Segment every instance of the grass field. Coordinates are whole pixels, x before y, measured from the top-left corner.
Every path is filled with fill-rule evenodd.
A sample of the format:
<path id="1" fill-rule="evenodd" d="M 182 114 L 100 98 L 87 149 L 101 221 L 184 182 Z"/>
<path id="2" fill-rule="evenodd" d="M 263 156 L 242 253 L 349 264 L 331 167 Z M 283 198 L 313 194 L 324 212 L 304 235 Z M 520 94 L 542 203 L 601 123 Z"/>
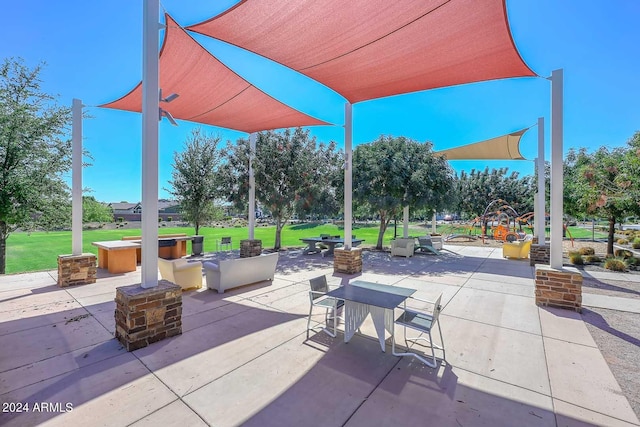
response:
<path id="1" fill-rule="evenodd" d="M 57 231 L 50 232 L 14 233 L 10 235 L 7 244 L 6 272 L 10 274 L 23 272 L 56 269 L 58 255 L 71 253 L 71 231 Z M 303 223 L 284 226 L 282 233 L 282 247 L 304 247 L 299 238 L 319 236 L 320 234 L 343 235 L 343 228 L 332 224 Z M 216 241 L 225 236 L 232 236 L 233 249 L 238 249 L 240 240 L 248 238 L 248 227 L 226 228 L 214 228 L 200 227 L 200 234 L 204 236 L 204 252 L 212 252 L 216 250 Z M 137 229 L 119 229 L 117 230 L 84 230 L 83 235 L 83 252 L 88 253 L 93 253 L 97 255 L 97 248 L 90 243 L 100 241 L 119 240 L 124 236 L 140 236 L 141 230 Z M 375 246 L 378 234 L 378 224 L 353 226 L 353 234 L 365 240 L 364 246 Z M 263 248 L 273 248 L 275 240 L 275 226 L 264 227 L 260 226 L 255 228 L 255 238 L 262 240 Z M 159 234 L 167 234 L 184 233 L 188 235 L 194 235 L 195 231 L 192 227 L 164 227 L 159 230 Z M 389 245 L 389 241 L 394 237 L 394 231 L 392 225 L 385 234 L 384 245 Z M 425 228 L 413 226 L 409 232 L 414 235 L 425 234 Z M 398 225 L 397 233 L 401 236 L 402 228 Z M 191 253 L 190 241 L 187 247 L 187 252 Z"/>
<path id="2" fill-rule="evenodd" d="M 66 231 L 48 232 L 16 233 L 10 235 L 7 244 L 6 270 L 8 274 L 43 270 L 56 269 L 58 255 L 71 253 L 71 231 Z M 284 226 L 282 234 L 282 247 L 303 247 L 301 238 L 317 236 L 321 234 L 343 235 L 343 228 L 332 224 L 303 223 Z M 238 249 L 240 240 L 248 238 L 248 227 L 224 228 L 213 228 L 201 227 L 200 232 L 204 237 L 204 252 L 212 252 L 216 250 L 216 241 L 225 236 L 232 236 L 233 249 Z M 124 236 L 140 235 L 141 231 L 137 229 L 120 229 L 118 230 L 88 230 L 83 232 L 83 252 L 97 254 L 97 248 L 90 243 L 96 241 L 119 240 Z M 362 246 L 376 246 L 379 224 L 353 226 L 353 234 L 365 240 Z M 260 227 L 255 228 L 255 238 L 263 241 L 263 248 L 273 248 L 275 240 L 275 226 Z M 188 235 L 194 235 L 194 227 L 163 227 L 158 233 L 165 234 L 184 233 Z M 591 229 L 569 227 L 572 238 L 591 238 L 592 233 Z M 421 226 L 411 225 L 409 235 L 423 235 L 431 230 Z M 388 247 L 394 235 L 394 228 L 392 224 L 385 234 L 383 245 Z M 438 231 L 446 235 L 452 231 L 450 226 L 438 226 Z M 596 239 L 606 238 L 606 233 L 596 231 Z M 402 236 L 402 226 L 398 223 L 397 233 Z M 191 253 L 190 241 L 186 252 Z"/>

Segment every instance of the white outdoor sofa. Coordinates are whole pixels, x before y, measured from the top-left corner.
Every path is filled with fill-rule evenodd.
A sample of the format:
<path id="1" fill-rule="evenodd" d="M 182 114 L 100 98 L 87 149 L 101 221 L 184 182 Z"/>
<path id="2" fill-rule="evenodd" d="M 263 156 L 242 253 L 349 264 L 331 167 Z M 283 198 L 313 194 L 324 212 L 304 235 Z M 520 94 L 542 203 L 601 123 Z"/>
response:
<path id="1" fill-rule="evenodd" d="M 278 259 L 279 254 L 277 253 L 265 254 L 253 257 L 239 258 L 221 260 L 216 263 L 208 261 L 203 263 L 206 276 L 207 287 L 220 293 L 224 293 L 225 290 L 258 282 L 269 280 L 273 280 Z"/>

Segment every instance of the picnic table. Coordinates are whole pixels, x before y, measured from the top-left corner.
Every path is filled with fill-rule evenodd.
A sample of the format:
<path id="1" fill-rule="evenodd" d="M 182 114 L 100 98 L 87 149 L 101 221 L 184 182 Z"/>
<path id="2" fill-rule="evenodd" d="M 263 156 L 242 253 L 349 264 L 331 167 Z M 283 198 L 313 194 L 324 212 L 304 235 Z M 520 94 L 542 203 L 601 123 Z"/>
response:
<path id="1" fill-rule="evenodd" d="M 317 237 L 301 238 L 300 240 L 307 245 L 303 252 L 304 254 L 308 254 L 322 251 L 320 247 L 315 245 L 319 243 L 327 246 L 328 248 L 324 255 L 333 255 L 335 247 L 338 245 L 344 245 L 344 239 L 338 236 L 331 237 Z M 356 247 L 365 239 L 360 239 L 352 238 L 352 246 Z"/>

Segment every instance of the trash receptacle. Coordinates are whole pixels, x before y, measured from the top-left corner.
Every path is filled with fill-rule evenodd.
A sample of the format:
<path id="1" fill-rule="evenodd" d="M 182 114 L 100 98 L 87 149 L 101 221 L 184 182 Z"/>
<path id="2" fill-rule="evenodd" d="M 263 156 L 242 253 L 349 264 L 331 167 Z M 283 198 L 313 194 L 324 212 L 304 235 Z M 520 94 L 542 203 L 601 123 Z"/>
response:
<path id="1" fill-rule="evenodd" d="M 203 244 L 204 236 L 194 236 L 192 243 L 192 255 L 202 255 L 203 249 Z"/>

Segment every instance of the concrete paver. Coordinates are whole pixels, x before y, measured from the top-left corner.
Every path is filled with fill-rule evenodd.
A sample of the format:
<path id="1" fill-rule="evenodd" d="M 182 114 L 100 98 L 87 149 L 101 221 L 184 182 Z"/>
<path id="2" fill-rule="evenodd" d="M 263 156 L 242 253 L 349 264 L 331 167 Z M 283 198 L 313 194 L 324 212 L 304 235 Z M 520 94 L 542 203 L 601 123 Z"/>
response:
<path id="1" fill-rule="evenodd" d="M 115 288 L 139 282 L 140 271 L 113 276 L 100 272 L 97 284 L 58 289 L 53 271 L 0 277 L 0 402 L 72 403 L 72 412 L 0 413 L 0 424 L 13 426 L 58 425 L 179 425 L 340 426 L 434 425 L 443 426 L 640 426 L 638 420 L 578 313 L 536 306 L 533 297 L 533 269 L 525 262 L 505 259 L 494 248 L 450 246 L 439 256 L 390 257 L 388 253 L 364 251 L 364 273 L 355 275 L 333 274 L 333 260 L 319 255 L 304 256 L 299 250 L 281 253 L 275 280 L 218 294 L 205 288 L 183 293 L 183 334 L 128 354 L 113 337 Z M 385 352 L 381 352 L 370 318 L 350 342 L 344 344 L 341 324 L 336 339 L 320 332 L 305 333 L 308 309 L 308 279 L 326 273 L 332 286 L 354 279 L 414 288 L 418 297 L 432 300 L 443 292 L 442 326 L 448 360 L 433 370 L 414 359 L 391 356 L 389 338 Z M 582 294 L 585 306 L 613 306 L 636 310 L 628 299 Z M 403 345 L 401 330 L 397 330 L 397 343 Z M 314 317 L 321 321 L 324 314 L 319 311 Z"/>

